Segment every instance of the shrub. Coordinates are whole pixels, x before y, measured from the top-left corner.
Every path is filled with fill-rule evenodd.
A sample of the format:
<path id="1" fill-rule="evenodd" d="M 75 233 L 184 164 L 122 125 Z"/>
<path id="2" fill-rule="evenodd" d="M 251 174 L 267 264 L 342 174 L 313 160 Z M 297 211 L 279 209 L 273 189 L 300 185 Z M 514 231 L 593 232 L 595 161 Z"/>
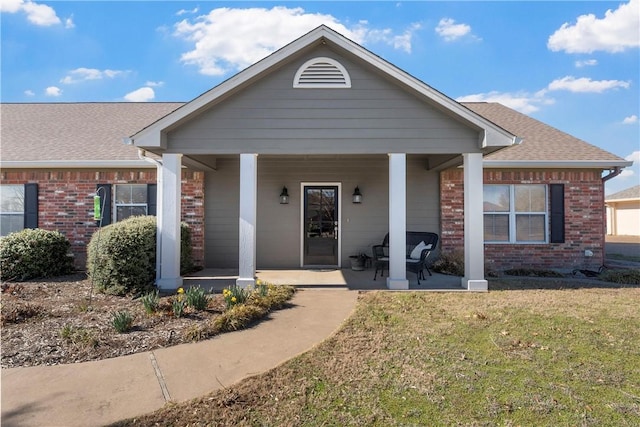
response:
<path id="1" fill-rule="evenodd" d="M 606 281 L 621 284 L 640 284 L 640 269 L 631 269 L 627 270 L 608 270 L 600 275 L 600 279 Z"/>
<path id="2" fill-rule="evenodd" d="M 70 244 L 66 237 L 59 232 L 40 229 L 25 229 L 18 232 L 12 233 L 0 239 L 0 263 L 2 267 L 0 274 L 1 280 L 8 280 L 23 281 L 35 278 L 45 278 L 59 276 L 74 272 L 73 259 L 69 256 Z"/>
<path id="3" fill-rule="evenodd" d="M 128 332 L 132 328 L 133 322 L 133 318 L 131 314 L 126 310 L 122 310 L 114 313 L 112 317 L 112 321 L 111 322 L 113 326 L 117 332 L 122 333 Z"/>
<path id="4" fill-rule="evenodd" d="M 156 218 L 152 216 L 141 216 L 130 218 L 107 226 L 94 233 L 89 244 L 87 254 L 87 270 L 97 290 L 104 293 L 117 295 L 134 294 L 140 295 L 150 291 L 154 283 L 156 275 Z M 184 222 L 181 226 L 181 248 L 191 247 L 190 234 L 187 226 Z M 193 269 L 190 249 L 182 252 L 181 262 Z"/>
<path id="5" fill-rule="evenodd" d="M 27 321 L 28 319 L 41 316 L 46 313 L 45 309 L 38 304 L 26 303 L 3 298 L 1 306 L 1 324 L 4 325 L 12 323 L 18 323 Z"/>
<path id="6" fill-rule="evenodd" d="M 461 251 L 456 251 L 449 253 L 442 253 L 439 259 L 434 262 L 432 266 L 433 270 L 440 273 L 445 274 L 457 276 L 464 276 L 464 253 Z"/>

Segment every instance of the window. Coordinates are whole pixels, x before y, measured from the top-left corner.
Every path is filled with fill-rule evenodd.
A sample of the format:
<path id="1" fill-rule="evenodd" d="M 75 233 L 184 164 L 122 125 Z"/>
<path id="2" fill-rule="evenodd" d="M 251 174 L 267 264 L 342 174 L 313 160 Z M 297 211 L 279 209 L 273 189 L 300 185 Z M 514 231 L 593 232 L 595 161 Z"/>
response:
<path id="1" fill-rule="evenodd" d="M 101 197 L 100 206 L 102 217 L 99 225 L 104 226 L 127 218 L 131 216 L 148 215 L 156 215 L 157 207 L 157 184 L 97 184 L 96 193 Z"/>
<path id="2" fill-rule="evenodd" d="M 484 242 L 529 243 L 541 243 L 546 242 L 547 230 L 547 193 L 545 185 L 484 185 Z"/>
<path id="3" fill-rule="evenodd" d="M 0 185 L 0 236 L 5 236 L 12 232 L 19 231 L 24 228 L 24 195 L 24 185 Z"/>
<path id="4" fill-rule="evenodd" d="M 147 184 L 119 184 L 115 186 L 114 194 L 115 222 L 120 221 L 132 216 L 136 216 L 147 215 Z"/>

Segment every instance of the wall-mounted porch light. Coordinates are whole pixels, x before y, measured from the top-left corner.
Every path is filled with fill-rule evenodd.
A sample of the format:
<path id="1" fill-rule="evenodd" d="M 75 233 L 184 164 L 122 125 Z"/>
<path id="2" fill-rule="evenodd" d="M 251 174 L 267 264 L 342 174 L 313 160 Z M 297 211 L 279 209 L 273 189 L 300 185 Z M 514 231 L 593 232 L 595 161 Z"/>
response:
<path id="1" fill-rule="evenodd" d="M 279 197 L 280 203 L 281 204 L 288 204 L 289 202 L 289 195 L 286 186 L 284 186 L 281 193 Z"/>
<path id="2" fill-rule="evenodd" d="M 352 197 L 352 200 L 354 204 L 358 204 L 362 202 L 362 195 L 360 191 L 358 186 L 355 187 Z"/>

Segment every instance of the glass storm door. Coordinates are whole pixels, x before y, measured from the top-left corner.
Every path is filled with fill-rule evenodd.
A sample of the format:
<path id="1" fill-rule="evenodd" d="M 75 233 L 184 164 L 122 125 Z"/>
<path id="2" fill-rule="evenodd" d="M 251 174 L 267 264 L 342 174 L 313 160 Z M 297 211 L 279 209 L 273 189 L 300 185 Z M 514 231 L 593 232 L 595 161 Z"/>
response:
<path id="1" fill-rule="evenodd" d="M 338 240 L 339 236 L 338 211 L 338 186 L 304 186 L 304 228 L 303 233 L 304 237 L 303 264 L 309 266 L 338 266 Z"/>

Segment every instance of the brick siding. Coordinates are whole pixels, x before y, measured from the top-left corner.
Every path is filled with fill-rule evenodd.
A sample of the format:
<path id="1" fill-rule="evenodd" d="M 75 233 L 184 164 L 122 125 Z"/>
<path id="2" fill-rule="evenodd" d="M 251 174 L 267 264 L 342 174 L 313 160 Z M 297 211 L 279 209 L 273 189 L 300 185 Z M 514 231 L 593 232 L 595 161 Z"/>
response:
<path id="1" fill-rule="evenodd" d="M 581 268 L 596 270 L 604 263 L 604 226 L 605 222 L 604 195 L 604 187 L 599 170 L 518 170 L 484 169 L 484 184 L 564 184 L 565 220 L 565 242 L 544 244 L 485 244 L 485 260 L 487 270 L 501 271 L 506 269 L 522 267 L 540 269 L 554 269 L 566 271 Z M 463 170 L 446 170 L 441 173 L 441 237 L 442 253 L 448 253 L 464 250 Z M 593 251 L 593 256 L 589 258 L 585 257 L 585 250 Z"/>
<path id="2" fill-rule="evenodd" d="M 39 218 L 38 225 L 42 229 L 59 231 L 69 239 L 77 268 L 84 269 L 86 261 L 86 247 L 97 228 L 96 221 L 93 220 L 93 199 L 97 184 L 156 184 L 156 169 L 122 170 L 22 170 L 4 169 L 0 175 L 0 184 L 15 184 L 38 183 Z M 195 265 L 204 265 L 204 172 L 182 171 L 182 220 L 189 224 L 192 231 L 192 245 Z"/>

